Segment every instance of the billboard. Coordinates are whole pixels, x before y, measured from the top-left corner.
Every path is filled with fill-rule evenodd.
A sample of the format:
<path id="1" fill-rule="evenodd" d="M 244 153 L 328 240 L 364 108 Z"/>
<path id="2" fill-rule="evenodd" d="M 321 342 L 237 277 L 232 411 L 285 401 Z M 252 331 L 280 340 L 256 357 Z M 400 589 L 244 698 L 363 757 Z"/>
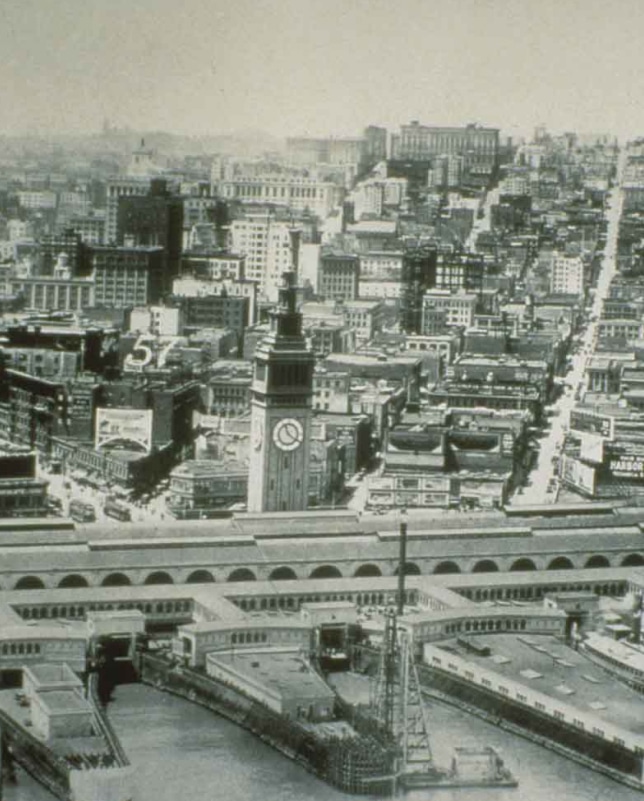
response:
<path id="1" fill-rule="evenodd" d="M 563 454 L 561 461 L 561 477 L 562 481 L 586 494 L 593 496 L 595 493 L 595 468 L 585 464 L 579 460 Z"/>
<path id="2" fill-rule="evenodd" d="M 95 446 L 98 449 L 105 446 L 120 444 L 128 444 L 141 447 L 145 452 L 150 452 L 152 445 L 152 429 L 153 411 L 148 409 L 114 408 L 98 408 L 96 417 Z"/>
<path id="3" fill-rule="evenodd" d="M 632 479 L 640 479 L 644 478 L 644 454 L 630 454 L 625 453 L 612 456 L 610 460 L 610 470 L 613 476 Z"/>
<path id="4" fill-rule="evenodd" d="M 581 459 L 598 465 L 603 463 L 604 455 L 604 438 L 595 434 L 588 434 L 586 433 L 581 435 L 581 444 L 580 455 Z"/>
<path id="5" fill-rule="evenodd" d="M 604 438 L 612 441 L 614 437 L 615 421 L 613 417 L 588 410 L 572 409 L 570 415 L 570 430 L 579 433 L 584 433 L 595 434 Z"/>

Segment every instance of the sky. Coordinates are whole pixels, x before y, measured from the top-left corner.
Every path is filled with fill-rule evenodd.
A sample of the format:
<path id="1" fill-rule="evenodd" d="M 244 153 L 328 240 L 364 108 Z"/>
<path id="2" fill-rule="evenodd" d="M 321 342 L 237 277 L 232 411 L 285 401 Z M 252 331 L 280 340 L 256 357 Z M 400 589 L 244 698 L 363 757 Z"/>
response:
<path id="1" fill-rule="evenodd" d="M 2 0 L 0 14 L 0 134 L 96 132 L 106 119 L 121 127 L 202 135 L 258 129 L 277 136 L 358 135 L 368 123 L 395 129 L 413 119 L 431 125 L 461 125 L 471 122 L 497 127 L 510 136 L 530 135 L 536 125 L 545 124 L 553 133 L 569 130 L 626 137 L 644 134 L 644 48 L 642 44 L 643 0 Z"/>

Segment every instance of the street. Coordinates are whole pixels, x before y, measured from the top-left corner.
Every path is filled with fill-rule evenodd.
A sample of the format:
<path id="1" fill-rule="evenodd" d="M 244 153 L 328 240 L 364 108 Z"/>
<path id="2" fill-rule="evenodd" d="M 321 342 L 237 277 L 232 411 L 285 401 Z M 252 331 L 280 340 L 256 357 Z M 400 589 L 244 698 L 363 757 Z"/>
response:
<path id="1" fill-rule="evenodd" d="M 105 515 L 103 508 L 108 493 L 88 485 L 80 485 L 69 476 L 60 474 L 54 474 L 46 470 L 43 465 L 39 465 L 38 472 L 38 477 L 49 481 L 48 496 L 60 499 L 62 506 L 61 514 L 68 518 L 70 502 L 76 498 L 93 505 L 96 515 L 96 522 L 118 526 L 127 526 L 127 523 Z M 120 498 L 130 509 L 132 522 L 159 522 L 171 519 L 166 510 L 163 493 L 150 498 L 146 503 L 136 503 L 124 498 Z M 93 525 L 92 523 L 82 523 L 77 522 L 76 526 Z"/>
<path id="2" fill-rule="evenodd" d="M 581 398 L 585 389 L 585 372 L 587 361 L 594 351 L 597 337 L 598 324 L 604 301 L 608 294 L 610 284 L 616 272 L 616 256 L 618 228 L 622 205 L 622 196 L 619 186 L 626 158 L 625 149 L 620 155 L 617 174 L 616 186 L 608 195 L 606 212 L 607 226 L 605 251 L 586 328 L 582 334 L 577 352 L 572 355 L 572 367 L 565 378 L 567 386 L 555 403 L 545 408 L 548 415 L 548 427 L 545 436 L 541 439 L 536 464 L 528 476 L 527 485 L 516 492 L 510 501 L 510 505 L 538 505 L 556 502 L 558 481 L 555 477 L 557 459 L 562 448 L 569 423 L 570 413 L 577 403 L 576 397 Z"/>

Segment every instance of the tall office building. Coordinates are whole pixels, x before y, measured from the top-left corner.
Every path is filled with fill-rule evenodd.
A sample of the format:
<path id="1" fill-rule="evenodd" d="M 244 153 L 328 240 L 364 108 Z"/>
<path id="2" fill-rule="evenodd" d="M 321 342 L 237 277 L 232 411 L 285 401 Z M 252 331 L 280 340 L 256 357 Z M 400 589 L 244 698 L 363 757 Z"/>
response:
<path id="1" fill-rule="evenodd" d="M 436 286 L 437 252 L 436 248 L 431 246 L 425 246 L 406 250 L 403 255 L 400 284 L 400 327 L 403 332 L 410 334 L 422 334 L 423 320 L 423 299 L 426 292 Z"/>
<path id="2" fill-rule="evenodd" d="M 583 259 L 577 255 L 567 255 L 562 253 L 556 252 L 553 259 L 550 286 L 551 292 L 557 294 L 569 294 L 582 296 L 584 292 L 584 266 Z"/>
<path id="3" fill-rule="evenodd" d="M 150 177 L 118 177 L 108 180 L 107 186 L 106 213 L 104 237 L 105 244 L 112 245 L 117 245 L 117 230 L 119 199 L 127 197 L 141 197 L 148 194 L 150 187 Z"/>
<path id="4" fill-rule="evenodd" d="M 307 509 L 314 355 L 308 348 L 302 332 L 302 316 L 296 309 L 296 291 L 293 272 L 285 273 L 285 285 L 280 290 L 279 308 L 271 314 L 271 331 L 258 345 L 255 352 L 253 380 L 251 390 L 251 443 L 248 490 L 248 512 L 285 511 L 298 511 Z"/>
<path id="5" fill-rule="evenodd" d="M 497 163 L 499 152 L 499 129 L 472 124 L 462 127 L 442 127 L 421 125 L 415 120 L 411 124 L 401 126 L 400 134 L 392 135 L 392 158 L 403 160 L 430 160 L 434 157 L 447 154 L 456 154 L 466 156 L 470 164 L 479 164 L 491 167 Z"/>
<path id="6" fill-rule="evenodd" d="M 162 300 L 164 292 L 164 253 L 160 247 L 110 247 L 105 246 L 91 248 L 91 260 L 94 276 L 94 299 L 97 306 L 105 308 L 127 308 L 133 306 L 143 306 L 158 303 Z"/>
<path id="7" fill-rule="evenodd" d="M 174 278 L 179 275 L 183 235 L 183 201 L 168 190 L 167 182 L 163 179 L 152 179 L 148 194 L 141 196 L 119 197 L 117 216 L 117 240 L 119 245 L 139 247 L 163 247 L 165 257 L 163 291 L 169 292 Z"/>
<path id="8" fill-rule="evenodd" d="M 234 220 L 230 227 L 230 237 L 231 251 L 246 256 L 245 267 L 246 279 L 258 282 L 259 294 L 272 302 L 277 301 L 283 274 L 291 269 L 298 252 L 294 249 L 293 235 L 298 231 L 289 221 L 279 219 L 265 211 L 255 214 L 249 214 L 243 218 Z"/>

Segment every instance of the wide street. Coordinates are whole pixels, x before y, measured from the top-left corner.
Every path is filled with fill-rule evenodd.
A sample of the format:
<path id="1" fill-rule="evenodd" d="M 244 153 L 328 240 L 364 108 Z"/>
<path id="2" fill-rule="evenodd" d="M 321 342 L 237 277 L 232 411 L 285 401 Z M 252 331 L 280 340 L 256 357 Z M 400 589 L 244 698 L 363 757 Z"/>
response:
<path id="1" fill-rule="evenodd" d="M 76 498 L 93 505 L 96 513 L 96 521 L 103 524 L 128 525 L 105 514 L 103 509 L 108 493 L 104 491 L 88 485 L 81 485 L 69 476 L 51 473 L 39 464 L 38 476 L 50 482 L 48 491 L 50 496 L 60 499 L 62 506 L 61 514 L 65 517 L 69 516 L 69 506 L 72 499 Z M 144 503 L 137 503 L 120 498 L 130 509 L 132 522 L 159 522 L 171 519 L 166 511 L 163 493 L 153 496 Z M 77 526 L 90 524 L 76 523 Z"/>
<path id="2" fill-rule="evenodd" d="M 606 205 L 607 232 L 605 250 L 592 305 L 587 313 L 589 319 L 580 339 L 577 351 L 572 357 L 572 366 L 567 375 L 563 394 L 552 404 L 546 408 L 548 428 L 544 437 L 540 440 L 537 461 L 527 480 L 527 485 L 516 492 L 510 501 L 511 505 L 536 505 L 556 502 L 558 492 L 556 472 L 556 465 L 569 424 L 570 413 L 576 404 L 576 398 L 582 398 L 586 384 L 585 370 L 588 359 L 594 351 L 597 335 L 598 323 L 604 300 L 608 296 L 609 287 L 616 270 L 616 255 L 618 228 L 622 205 L 622 196 L 619 185 L 625 161 L 625 151 L 621 154 L 618 170 L 617 186 L 609 194 Z"/>

